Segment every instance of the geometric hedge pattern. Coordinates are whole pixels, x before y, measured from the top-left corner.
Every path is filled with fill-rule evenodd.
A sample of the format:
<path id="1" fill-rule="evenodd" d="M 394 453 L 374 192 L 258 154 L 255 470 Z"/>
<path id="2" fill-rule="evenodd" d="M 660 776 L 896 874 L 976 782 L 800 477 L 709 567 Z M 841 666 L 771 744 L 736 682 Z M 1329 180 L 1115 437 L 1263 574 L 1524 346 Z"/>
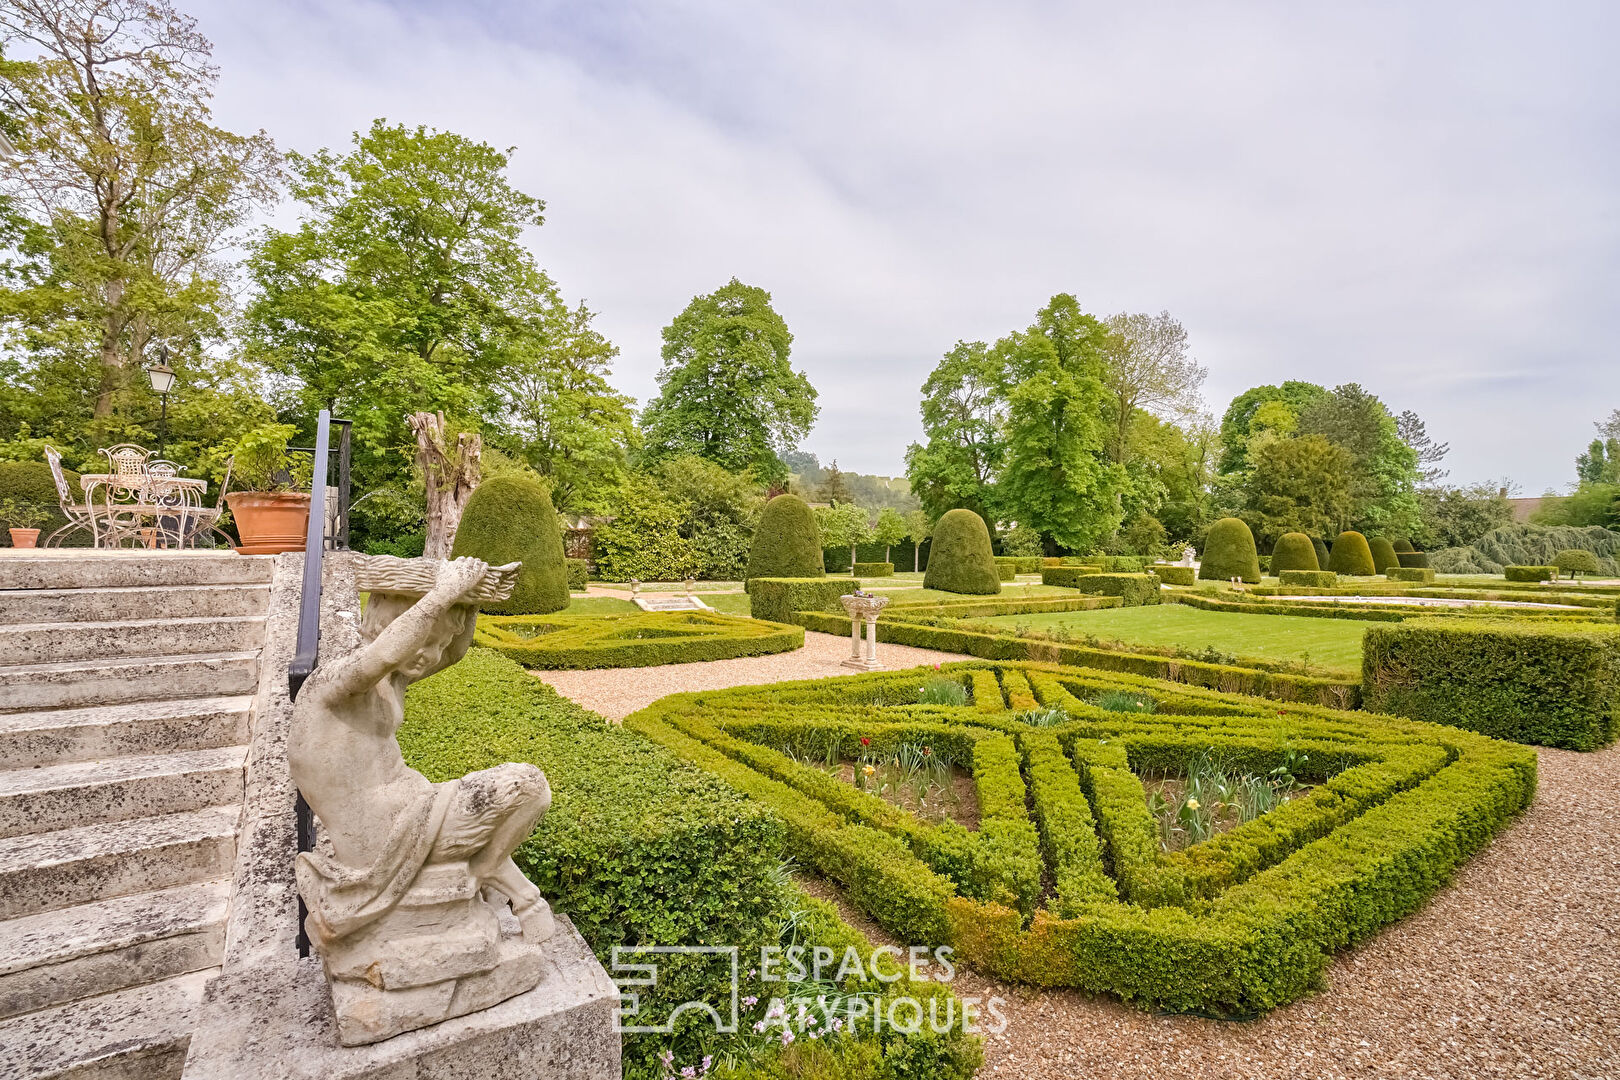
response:
<path id="1" fill-rule="evenodd" d="M 1529 749 L 1445 726 L 1227 694 L 1136 676 L 1030 663 L 963 662 L 944 667 L 673 695 L 624 720 L 631 727 L 772 807 L 786 824 L 795 861 L 839 883 L 847 898 L 907 945 L 953 945 L 958 961 L 991 975 L 1035 985 L 1081 987 L 1158 1009 L 1250 1016 L 1293 1000 L 1317 984 L 1332 955 L 1418 908 L 1533 797 L 1536 755 Z M 1303 755 L 1310 792 L 1184 851 L 1163 853 L 1138 772 L 1177 773 L 1199 756 L 1257 775 Z M 836 755 L 852 760 L 920 742 L 942 750 L 970 768 L 979 803 L 979 828 L 930 823 L 794 758 Z M 963 706 L 916 705 L 919 684 L 936 674 L 960 681 L 969 696 Z M 1156 712 L 1110 712 L 1088 702 L 1110 689 L 1151 697 Z M 1018 717 L 1036 706 L 1063 709 L 1067 721 L 1035 727 Z"/>
<path id="2" fill-rule="evenodd" d="M 579 669 L 640 666 L 715 660 L 768 654 L 800 648 L 805 634 L 801 627 L 710 612 L 682 611 L 603 616 L 479 615 L 474 643 L 490 647 L 532 669 Z"/>

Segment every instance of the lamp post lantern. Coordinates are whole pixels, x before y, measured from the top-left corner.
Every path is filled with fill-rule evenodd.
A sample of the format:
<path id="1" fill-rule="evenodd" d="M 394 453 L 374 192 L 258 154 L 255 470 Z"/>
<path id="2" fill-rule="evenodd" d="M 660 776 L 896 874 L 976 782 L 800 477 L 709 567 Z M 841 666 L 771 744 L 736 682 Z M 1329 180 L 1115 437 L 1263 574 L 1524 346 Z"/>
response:
<path id="1" fill-rule="evenodd" d="M 159 344 L 155 350 L 157 362 L 146 366 L 145 370 L 153 390 L 160 395 L 161 405 L 160 419 L 159 458 L 163 458 L 166 447 L 167 427 L 166 417 L 167 395 L 171 390 L 176 378 L 175 372 L 167 365 L 168 351 L 166 346 Z"/>

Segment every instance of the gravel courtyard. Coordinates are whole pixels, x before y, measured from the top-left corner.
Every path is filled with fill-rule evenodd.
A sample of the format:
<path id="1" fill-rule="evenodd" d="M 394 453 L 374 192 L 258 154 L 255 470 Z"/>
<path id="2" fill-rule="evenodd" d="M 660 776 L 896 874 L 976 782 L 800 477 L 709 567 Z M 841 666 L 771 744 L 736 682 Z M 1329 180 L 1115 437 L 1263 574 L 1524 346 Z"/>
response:
<path id="1" fill-rule="evenodd" d="M 1008 1000 L 1009 1029 L 987 1040 L 983 1080 L 1068 1080 L 1086 1077 L 1152 1080 L 1331 1080 L 1335 1078 L 1555 1078 L 1559 1080 L 1612 1080 L 1620 1075 L 1620 755 L 1620 745 L 1593 754 L 1541 749 L 1539 794 L 1529 811 L 1470 862 L 1426 908 L 1334 961 L 1324 990 L 1253 1022 L 1224 1022 L 1186 1016 L 1160 1016 L 1072 991 L 1030 991 L 963 972 L 954 984 L 959 994 L 998 995 Z M 669 693 L 852 673 L 838 664 L 849 651 L 848 638 L 807 632 L 805 649 L 773 656 L 648 668 L 534 673 L 566 696 L 617 720 Z M 951 654 L 881 644 L 880 656 L 892 668 L 966 658 Z M 845 916 L 877 940 L 885 935 L 845 904 Z M 812 891 L 832 896 L 819 880 Z"/>

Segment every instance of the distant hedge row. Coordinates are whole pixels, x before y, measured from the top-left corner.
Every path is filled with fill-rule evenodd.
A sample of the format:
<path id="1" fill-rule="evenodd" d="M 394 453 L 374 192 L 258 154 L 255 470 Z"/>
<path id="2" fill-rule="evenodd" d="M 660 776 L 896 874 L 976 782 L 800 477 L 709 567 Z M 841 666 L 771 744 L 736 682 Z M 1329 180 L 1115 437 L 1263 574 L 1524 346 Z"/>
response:
<path id="1" fill-rule="evenodd" d="M 801 626 L 710 612 L 680 611 L 598 616 L 506 616 L 480 615 L 473 640 L 533 669 L 583 669 L 650 666 L 772 654 L 797 648 L 803 645 L 804 632 Z"/>

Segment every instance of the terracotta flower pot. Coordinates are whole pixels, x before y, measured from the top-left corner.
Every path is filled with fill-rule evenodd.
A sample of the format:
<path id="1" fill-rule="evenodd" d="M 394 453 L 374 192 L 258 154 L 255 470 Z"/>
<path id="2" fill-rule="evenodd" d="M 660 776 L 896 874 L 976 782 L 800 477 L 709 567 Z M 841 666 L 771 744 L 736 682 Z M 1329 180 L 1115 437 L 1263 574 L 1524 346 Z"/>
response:
<path id="1" fill-rule="evenodd" d="M 235 521 L 241 541 L 235 549 L 241 554 L 273 554 L 305 550 L 311 495 L 304 492 L 233 492 L 225 497 Z"/>
<path id="2" fill-rule="evenodd" d="M 36 528 L 11 528 L 9 531 L 13 547 L 18 548 L 35 548 L 41 530 Z"/>

